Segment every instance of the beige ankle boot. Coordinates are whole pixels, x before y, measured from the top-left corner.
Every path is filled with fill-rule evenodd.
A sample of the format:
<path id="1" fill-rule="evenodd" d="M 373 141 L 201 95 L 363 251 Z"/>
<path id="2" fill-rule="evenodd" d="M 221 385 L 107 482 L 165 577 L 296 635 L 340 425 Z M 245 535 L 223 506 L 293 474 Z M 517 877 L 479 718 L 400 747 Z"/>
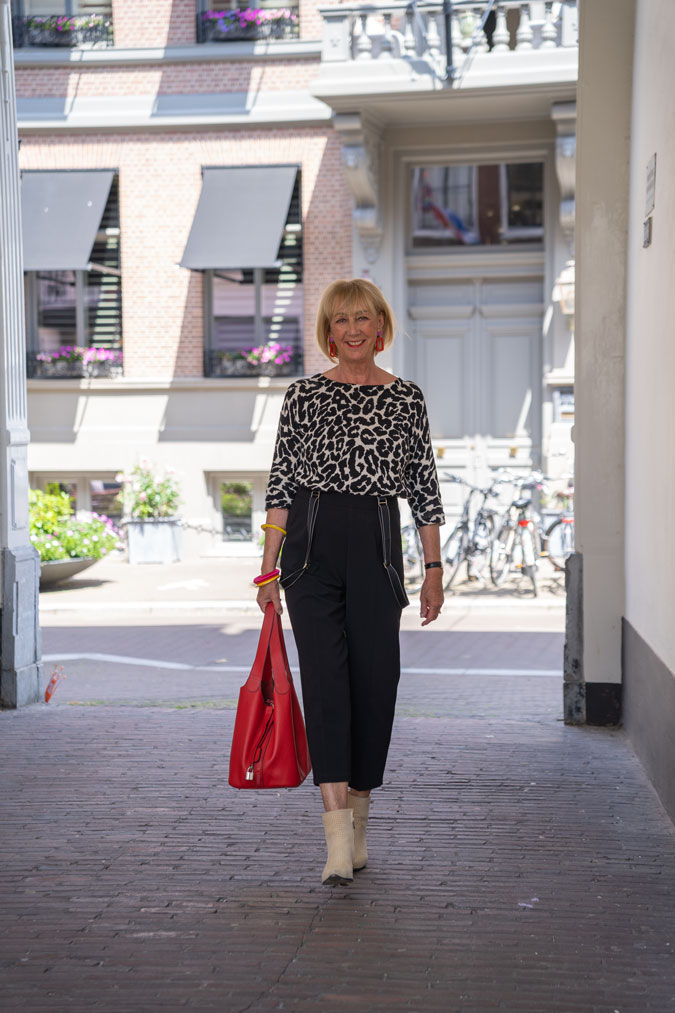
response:
<path id="1" fill-rule="evenodd" d="M 366 843 L 366 829 L 368 820 L 370 797 L 360 797 L 349 793 L 348 798 L 348 805 L 353 812 L 354 824 L 354 858 L 353 867 L 356 872 L 365 867 L 368 860 L 368 855 Z"/>
<path id="2" fill-rule="evenodd" d="M 322 883 L 327 886 L 346 885 L 350 884 L 353 880 L 354 835 L 353 824 L 353 815 L 351 809 L 347 809 L 325 812 L 322 817 L 328 852 L 327 861 L 322 874 Z"/>

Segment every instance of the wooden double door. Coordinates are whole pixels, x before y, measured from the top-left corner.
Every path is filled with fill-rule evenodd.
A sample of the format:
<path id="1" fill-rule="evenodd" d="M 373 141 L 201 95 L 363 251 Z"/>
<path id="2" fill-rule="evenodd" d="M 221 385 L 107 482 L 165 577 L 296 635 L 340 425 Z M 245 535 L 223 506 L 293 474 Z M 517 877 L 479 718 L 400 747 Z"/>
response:
<path id="1" fill-rule="evenodd" d="M 451 263 L 444 271 L 437 267 L 426 276 L 418 265 L 408 284 L 408 331 L 406 344 L 406 374 L 417 379 L 426 395 L 433 440 L 441 451 L 441 463 L 454 471 L 466 471 L 467 481 L 484 481 L 488 469 L 505 465 L 523 471 L 539 464 L 541 436 L 543 281 L 541 270 L 525 269 L 503 275 L 492 265 L 483 274 L 454 269 Z"/>

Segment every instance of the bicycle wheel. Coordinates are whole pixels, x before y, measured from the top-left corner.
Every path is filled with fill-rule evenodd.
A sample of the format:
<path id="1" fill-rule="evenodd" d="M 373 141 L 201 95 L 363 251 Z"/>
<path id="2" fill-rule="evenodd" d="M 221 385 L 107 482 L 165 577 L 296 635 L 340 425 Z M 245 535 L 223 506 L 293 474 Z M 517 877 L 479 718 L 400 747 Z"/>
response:
<path id="1" fill-rule="evenodd" d="M 574 518 L 565 516 L 557 519 L 551 524 L 546 533 L 549 549 L 548 557 L 555 570 L 564 572 L 566 560 L 574 551 Z"/>
<path id="2" fill-rule="evenodd" d="M 445 590 L 449 589 L 456 577 L 462 562 L 465 559 L 468 541 L 467 531 L 464 525 L 457 525 L 443 546 L 441 556 L 443 563 L 443 586 Z"/>
<path id="3" fill-rule="evenodd" d="M 425 576 L 423 552 L 418 531 L 414 525 L 409 525 L 401 531 L 403 556 L 404 582 L 407 590 L 413 594 L 420 590 Z"/>
<path id="4" fill-rule="evenodd" d="M 532 584 L 534 596 L 538 596 L 537 577 L 537 548 L 535 534 L 535 529 L 532 521 L 526 525 L 520 525 L 519 527 L 522 550 L 522 571 L 530 580 Z"/>
<path id="5" fill-rule="evenodd" d="M 494 520 L 489 514 L 481 513 L 477 518 L 474 526 L 472 539 L 467 554 L 468 575 L 473 575 L 484 581 L 484 573 L 490 564 L 492 547 L 494 536 Z"/>
<path id="6" fill-rule="evenodd" d="M 502 524 L 492 543 L 490 558 L 490 570 L 491 578 L 495 586 L 502 586 L 509 572 L 511 564 L 515 538 L 515 529 L 507 518 Z"/>

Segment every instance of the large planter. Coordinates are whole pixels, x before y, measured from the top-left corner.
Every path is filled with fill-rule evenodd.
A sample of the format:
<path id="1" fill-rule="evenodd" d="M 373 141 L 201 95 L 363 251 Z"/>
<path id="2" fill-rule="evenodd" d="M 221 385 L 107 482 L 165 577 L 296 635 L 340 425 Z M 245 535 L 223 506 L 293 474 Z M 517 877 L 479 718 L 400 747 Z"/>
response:
<path id="1" fill-rule="evenodd" d="M 128 552 L 128 560 L 130 564 L 156 563 L 168 563 L 180 561 L 182 557 L 182 527 L 178 518 L 151 518 L 143 520 L 131 520 L 126 523 Z"/>
<path id="2" fill-rule="evenodd" d="M 41 562 L 40 572 L 40 589 L 48 588 L 71 578 L 76 574 L 86 569 L 99 560 L 97 558 L 83 557 Z"/>

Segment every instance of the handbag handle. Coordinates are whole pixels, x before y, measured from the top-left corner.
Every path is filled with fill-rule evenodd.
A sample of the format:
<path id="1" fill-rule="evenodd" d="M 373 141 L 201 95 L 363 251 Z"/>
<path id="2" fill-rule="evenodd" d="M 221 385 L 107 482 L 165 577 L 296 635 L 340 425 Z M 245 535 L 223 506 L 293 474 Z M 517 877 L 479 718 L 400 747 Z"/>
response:
<path id="1" fill-rule="evenodd" d="M 270 661 L 276 690 L 280 693 L 288 693 L 292 681 L 281 624 L 280 616 L 275 612 L 274 605 L 271 601 L 266 605 L 263 623 L 254 662 L 249 676 L 245 684 L 246 691 L 255 692 L 260 690 L 266 667 Z"/>

